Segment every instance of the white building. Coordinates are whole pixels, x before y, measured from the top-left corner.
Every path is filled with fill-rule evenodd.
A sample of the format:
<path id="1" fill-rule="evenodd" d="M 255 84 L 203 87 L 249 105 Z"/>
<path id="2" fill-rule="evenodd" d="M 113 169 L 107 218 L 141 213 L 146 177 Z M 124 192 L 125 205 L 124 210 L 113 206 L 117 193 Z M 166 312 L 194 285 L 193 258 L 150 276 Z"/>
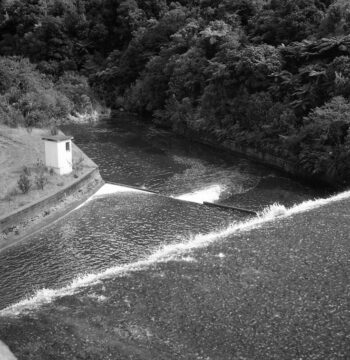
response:
<path id="1" fill-rule="evenodd" d="M 68 174 L 72 172 L 73 159 L 72 158 L 72 141 L 73 137 L 69 136 L 60 135 L 51 136 L 43 137 L 44 142 L 45 146 L 45 164 L 48 168 L 52 168 L 57 174 L 61 175 Z"/>

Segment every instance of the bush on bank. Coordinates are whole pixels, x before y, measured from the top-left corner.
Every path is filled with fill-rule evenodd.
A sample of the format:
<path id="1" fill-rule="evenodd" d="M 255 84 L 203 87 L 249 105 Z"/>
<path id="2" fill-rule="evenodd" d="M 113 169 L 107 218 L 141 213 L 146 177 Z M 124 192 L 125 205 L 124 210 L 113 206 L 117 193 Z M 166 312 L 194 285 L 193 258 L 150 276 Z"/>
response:
<path id="1" fill-rule="evenodd" d="M 37 67 L 27 59 L 20 57 L 0 57 L 0 121 L 6 125 L 11 126 L 39 127 L 52 126 L 62 123 L 71 114 L 78 113 L 93 112 L 92 92 L 84 77 L 74 73 L 64 73 L 55 83 L 46 75 L 38 71 Z"/>
<path id="2" fill-rule="evenodd" d="M 0 118 L 3 123 L 10 126 L 15 126 L 19 125 L 29 127 L 40 126 L 46 126 L 59 119 L 67 116 L 73 107 L 72 102 L 62 93 L 57 90 L 52 82 L 36 70 L 35 65 L 31 64 L 28 59 L 24 59 L 19 57 L 0 57 Z"/>

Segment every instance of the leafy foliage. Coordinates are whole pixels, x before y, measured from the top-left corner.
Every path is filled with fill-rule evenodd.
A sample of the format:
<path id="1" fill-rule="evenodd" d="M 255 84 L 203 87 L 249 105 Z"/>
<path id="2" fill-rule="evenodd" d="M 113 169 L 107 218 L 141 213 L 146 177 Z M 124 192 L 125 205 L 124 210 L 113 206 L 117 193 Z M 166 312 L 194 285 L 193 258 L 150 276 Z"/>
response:
<path id="1" fill-rule="evenodd" d="M 8 58 L 0 57 L 0 77 L 1 81 L 0 94 L 0 110 L 2 122 L 11 126 L 23 125 L 28 127 L 49 125 L 54 121 L 66 117 L 72 109 L 73 105 L 67 97 L 56 89 L 53 83 L 43 75 L 38 72 L 35 68 L 28 60 L 20 58 Z"/>
<path id="2" fill-rule="evenodd" d="M 24 173 L 22 173 L 17 183 L 19 190 L 24 194 L 28 193 L 32 185 L 30 178 Z"/>
<path id="3" fill-rule="evenodd" d="M 267 44 L 278 45 L 282 43 L 286 44 L 295 41 L 300 41 L 315 33 L 319 27 L 324 15 L 324 6 L 319 0 L 272 0 L 265 5 L 262 10 L 250 20 L 251 33 L 255 41 L 269 43 Z"/>
<path id="4" fill-rule="evenodd" d="M 153 116 L 153 121 L 181 133 L 192 132 L 213 136 L 219 142 L 228 140 L 277 155 L 299 164 L 310 174 L 322 174 L 341 181 L 348 181 L 349 132 L 350 66 L 350 7 L 346 0 L 198 0 L 173 2 L 165 0 L 26 0 L 1 1 L 0 10 L 0 115 L 4 123 L 32 126 L 55 122 L 76 112 L 89 113 L 96 105 L 98 95 L 110 106 Z"/>

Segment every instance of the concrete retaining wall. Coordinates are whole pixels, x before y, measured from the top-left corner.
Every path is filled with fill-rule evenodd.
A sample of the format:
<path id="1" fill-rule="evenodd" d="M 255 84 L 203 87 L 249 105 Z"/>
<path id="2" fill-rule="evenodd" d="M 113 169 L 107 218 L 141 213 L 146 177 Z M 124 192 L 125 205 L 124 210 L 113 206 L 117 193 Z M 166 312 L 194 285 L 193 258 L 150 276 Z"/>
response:
<path id="1" fill-rule="evenodd" d="M 79 191 L 80 188 L 87 184 L 91 181 L 99 175 L 100 177 L 98 167 L 92 169 L 86 174 L 73 183 L 66 186 L 54 194 L 46 197 L 39 201 L 25 206 L 5 216 L 0 218 L 0 232 L 10 229 L 15 226 L 24 221 L 35 214 L 40 212 L 55 205 L 69 195 Z"/>

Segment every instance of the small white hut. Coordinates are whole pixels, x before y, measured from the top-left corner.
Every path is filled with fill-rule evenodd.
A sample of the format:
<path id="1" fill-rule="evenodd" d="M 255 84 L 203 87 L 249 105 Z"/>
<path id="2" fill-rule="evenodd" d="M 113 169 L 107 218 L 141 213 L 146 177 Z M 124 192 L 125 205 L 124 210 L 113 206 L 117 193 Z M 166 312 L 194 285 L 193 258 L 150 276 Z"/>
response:
<path id="1" fill-rule="evenodd" d="M 69 136 L 61 135 L 51 136 L 43 137 L 42 140 L 44 140 L 45 148 L 45 164 L 48 168 L 52 168 L 57 174 L 61 175 L 68 174 L 72 172 L 72 167 L 73 163 L 72 156 L 72 141 L 73 137 Z"/>

